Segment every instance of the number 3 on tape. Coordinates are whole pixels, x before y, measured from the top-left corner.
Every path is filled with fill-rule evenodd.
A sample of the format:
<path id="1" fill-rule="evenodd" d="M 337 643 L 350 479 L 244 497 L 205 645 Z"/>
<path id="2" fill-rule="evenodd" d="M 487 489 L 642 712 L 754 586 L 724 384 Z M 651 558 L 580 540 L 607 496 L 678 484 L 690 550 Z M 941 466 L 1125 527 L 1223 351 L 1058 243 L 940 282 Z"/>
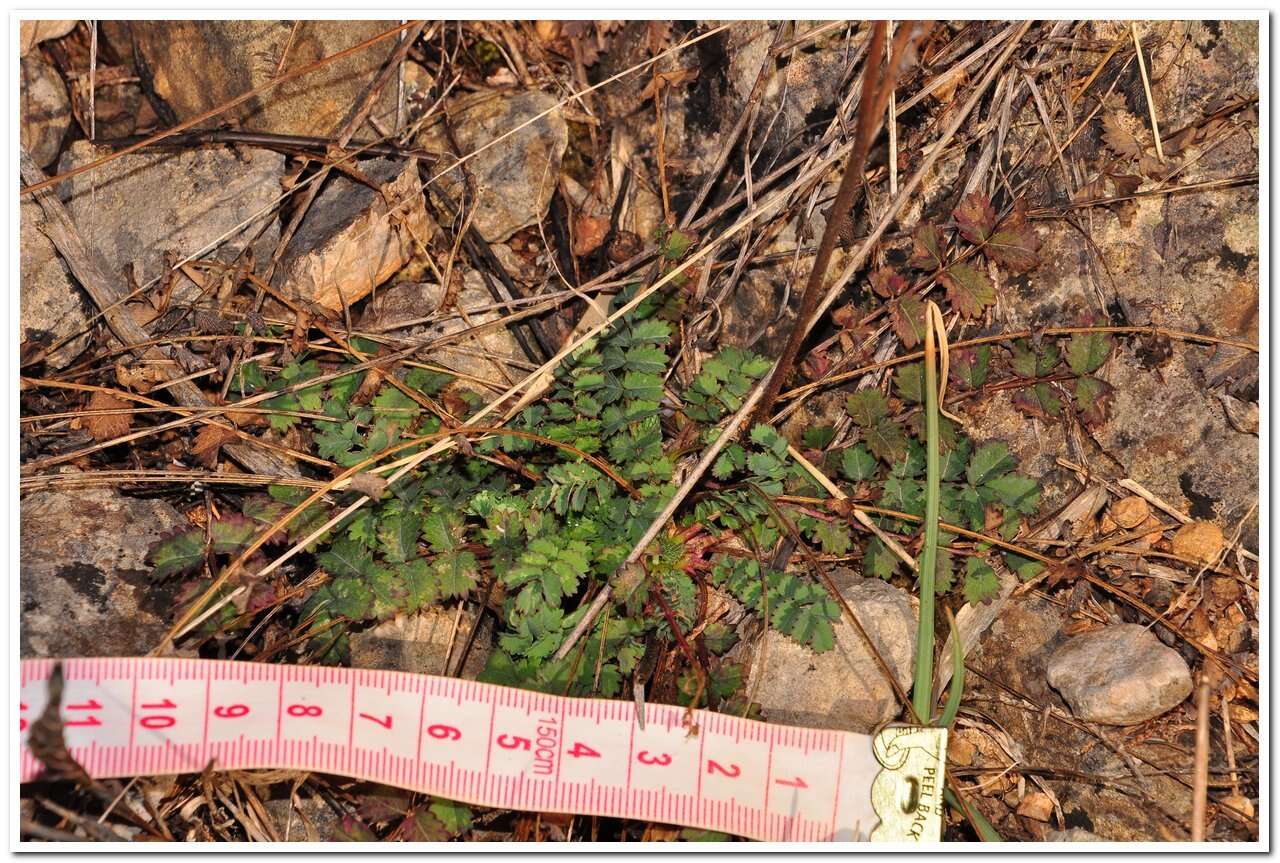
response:
<path id="1" fill-rule="evenodd" d="M 699 710 L 690 713 L 681 707 L 651 704 L 641 729 L 631 702 L 559 697 L 470 681 L 396 672 L 200 660 L 150 659 L 64 659 L 61 710 L 69 753 L 95 778 L 203 771 L 212 759 L 216 769 L 280 768 L 334 773 L 487 807 L 610 816 L 691 826 L 767 841 L 937 841 L 940 833 L 946 731 L 933 728 L 888 728 L 877 736 L 775 725 Z M 21 782 L 37 779 L 44 767 L 27 748 L 29 726 L 44 709 L 53 660 L 23 660 L 19 709 Z"/>

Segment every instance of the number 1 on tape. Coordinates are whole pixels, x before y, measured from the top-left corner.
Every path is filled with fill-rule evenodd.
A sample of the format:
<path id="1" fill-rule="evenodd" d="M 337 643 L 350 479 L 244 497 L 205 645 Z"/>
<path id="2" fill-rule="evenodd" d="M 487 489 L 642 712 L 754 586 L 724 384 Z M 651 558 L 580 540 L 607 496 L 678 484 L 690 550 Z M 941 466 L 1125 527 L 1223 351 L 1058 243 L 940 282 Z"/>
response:
<path id="1" fill-rule="evenodd" d="M 889 728 L 877 736 L 770 724 L 699 710 L 650 703 L 642 730 L 631 702 L 560 697 L 470 681 L 398 672 L 203 660 L 147 659 L 64 659 L 61 710 L 68 750 L 93 778 L 203 771 L 212 759 L 216 769 L 284 768 L 340 774 L 487 807 L 610 816 L 685 825 L 768 841 L 935 841 L 940 837 L 945 729 Z M 21 782 L 35 780 L 44 768 L 26 746 L 30 725 L 44 710 L 53 660 L 24 660 L 21 665 Z"/>

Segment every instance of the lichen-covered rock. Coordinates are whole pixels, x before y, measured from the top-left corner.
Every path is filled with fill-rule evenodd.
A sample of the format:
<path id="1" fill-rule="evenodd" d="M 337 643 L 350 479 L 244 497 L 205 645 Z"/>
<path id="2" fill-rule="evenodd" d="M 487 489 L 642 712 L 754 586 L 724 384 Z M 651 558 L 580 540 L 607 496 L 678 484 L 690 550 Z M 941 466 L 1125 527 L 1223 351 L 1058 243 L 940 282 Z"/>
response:
<path id="1" fill-rule="evenodd" d="M 568 145 L 568 127 L 555 97 L 541 91 L 530 91 L 511 95 L 493 92 L 479 92 L 451 101 L 447 110 L 454 137 L 462 157 L 475 152 L 466 163 L 466 170 L 476 179 L 473 225 L 487 242 L 495 243 L 508 239 L 516 230 L 539 221 L 545 215 L 557 183 L 562 157 Z M 461 169 L 454 169 L 439 179 L 454 203 L 464 200 L 466 187 Z M 424 129 L 420 140 L 431 150 L 449 152 L 448 139 L 438 124 Z M 547 111 L 551 112 L 484 150 L 480 149 Z M 455 160 L 445 156 L 443 167 Z"/>
<path id="2" fill-rule="evenodd" d="M 278 222 L 270 207 L 280 193 L 285 157 L 266 150 L 197 149 L 178 152 L 140 152 L 119 157 L 93 171 L 82 173 L 60 184 L 58 190 L 87 247 L 103 255 L 107 275 L 119 277 L 128 269 L 143 284 L 166 272 L 165 255 L 172 252 L 184 257 L 200 252 L 229 234 L 215 250 L 199 256 L 226 262 L 234 261 L 250 242 L 259 260 L 270 256 L 279 237 Z M 69 147 L 59 165 L 60 172 L 76 168 L 109 152 L 80 140 Z M 191 302 L 204 292 L 179 272 L 172 300 Z M 221 280 L 211 277 L 205 292 L 211 293 Z"/>
<path id="3" fill-rule="evenodd" d="M 746 689 L 750 693 L 758 677 L 759 687 L 754 697 L 768 720 L 789 724 L 867 732 L 900 714 L 901 705 L 877 662 L 853 626 L 842 619 L 835 626 L 836 646 L 831 650 L 820 654 L 771 629 L 765 634 L 764 661 L 758 649 Z M 843 576 L 837 582 L 842 594 L 905 690 L 909 688 L 917 627 L 916 615 L 905 591 L 880 580 Z"/>
<path id="4" fill-rule="evenodd" d="M 313 302 L 338 313 L 372 292 L 376 286 L 390 278 L 412 258 L 417 243 L 425 243 L 433 231 L 420 190 L 416 163 L 411 160 L 375 159 L 357 164 L 361 174 L 380 187 L 377 191 L 343 176 L 332 176 L 314 202 L 284 252 L 274 280 L 289 295 L 306 303 Z"/>
<path id="5" fill-rule="evenodd" d="M 1092 631 L 1072 638 L 1053 653 L 1047 665 L 1048 682 L 1062 694 L 1076 716 L 1083 720 L 1113 725 L 1134 725 L 1159 716 L 1179 704 L 1192 692 L 1192 681 L 1187 664 L 1177 652 L 1161 643 L 1151 631 L 1140 624 L 1123 624 Z"/>
<path id="6" fill-rule="evenodd" d="M 72 121 L 69 97 L 64 84 L 55 67 L 37 51 L 21 59 L 20 106 L 20 140 L 35 162 L 42 168 L 48 165 L 57 158 L 64 137 Z"/>
<path id="7" fill-rule="evenodd" d="M 283 72 L 306 66 L 396 27 L 398 22 L 387 20 L 185 20 L 130 21 L 134 48 L 152 75 L 155 92 L 182 122 L 268 83 L 280 73 L 283 58 Z M 389 36 L 355 53 L 329 63 L 312 72 L 274 87 L 209 121 L 210 126 L 232 121 L 245 130 L 296 135 L 329 136 L 342 124 L 397 45 L 397 36 Z M 379 119 L 394 121 L 396 87 L 384 87 L 372 114 Z M 376 130 L 368 126 L 357 135 L 376 135 Z"/>
<path id="8" fill-rule="evenodd" d="M 53 490 L 29 494 L 20 504 L 21 542 L 20 569 L 20 654 L 25 657 L 115 656 L 143 655 L 155 647 L 168 628 L 162 616 L 171 605 L 162 588 L 151 583 L 145 558 L 152 544 L 163 534 L 187 523 L 180 514 L 164 501 L 128 498 L 110 489 L 92 488 L 71 491 Z"/>
<path id="9" fill-rule="evenodd" d="M 89 317 L 83 291 L 72 278 L 52 243 L 41 229 L 43 215 L 39 205 L 25 198 L 20 207 L 20 323 L 22 340 L 47 347 L 58 346 L 45 356 L 46 367 L 58 369 L 68 366 L 87 346 L 90 339 Z"/>

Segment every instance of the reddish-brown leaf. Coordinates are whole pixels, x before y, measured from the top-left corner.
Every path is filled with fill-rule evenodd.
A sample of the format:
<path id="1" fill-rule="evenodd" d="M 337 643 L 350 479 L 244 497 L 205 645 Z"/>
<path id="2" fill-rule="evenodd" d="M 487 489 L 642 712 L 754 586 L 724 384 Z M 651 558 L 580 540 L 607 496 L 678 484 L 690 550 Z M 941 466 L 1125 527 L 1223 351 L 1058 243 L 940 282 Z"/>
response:
<path id="1" fill-rule="evenodd" d="M 942 239 L 940 230 L 933 224 L 922 224 L 916 228 L 913 237 L 913 252 L 908 264 L 912 267 L 931 271 L 941 269 L 945 264 Z"/>
<path id="2" fill-rule="evenodd" d="M 890 304 L 890 313 L 892 325 L 904 348 L 911 349 L 922 342 L 925 336 L 925 305 L 923 300 L 913 294 L 898 298 Z"/>
<path id="3" fill-rule="evenodd" d="M 996 232 L 990 236 L 983 251 L 992 260 L 1014 273 L 1023 273 L 1032 270 L 1039 262 L 1038 255 L 1040 241 L 1035 231 L 1028 221 L 1026 215 L 1026 205 L 1024 199 L 1019 199 L 1015 204 L 1013 211 L 1001 224 Z"/>
<path id="4" fill-rule="evenodd" d="M 953 218 L 962 235 L 971 242 L 978 244 L 985 242 L 990 236 L 996 224 L 996 214 L 989 199 L 981 193 L 973 192 L 963 198 L 960 203 L 953 211 Z"/>
<path id="5" fill-rule="evenodd" d="M 873 291 L 878 295 L 885 298 L 890 298 L 896 296 L 906 289 L 907 283 L 903 277 L 890 267 L 882 267 L 871 274 L 870 279 Z"/>
<path id="6" fill-rule="evenodd" d="M 103 414 L 84 416 L 83 421 L 84 427 L 96 441 L 101 442 L 120 437 L 128 432 L 132 423 L 132 413 L 118 413 L 116 414 Z M 105 391 L 96 391 L 91 398 L 86 409 L 90 411 L 121 411 L 131 409 L 130 404 Z"/>
<path id="7" fill-rule="evenodd" d="M 945 287 L 952 309 L 964 317 L 976 317 L 982 314 L 984 308 L 995 303 L 995 294 L 993 285 L 985 273 L 968 263 L 954 263 L 939 275 L 939 279 Z"/>
<path id="8" fill-rule="evenodd" d="M 198 432 L 191 446 L 191 454 L 199 462 L 212 471 L 216 468 L 219 452 L 224 444 L 235 440 L 238 436 L 230 429 L 215 425 L 205 425 Z"/>

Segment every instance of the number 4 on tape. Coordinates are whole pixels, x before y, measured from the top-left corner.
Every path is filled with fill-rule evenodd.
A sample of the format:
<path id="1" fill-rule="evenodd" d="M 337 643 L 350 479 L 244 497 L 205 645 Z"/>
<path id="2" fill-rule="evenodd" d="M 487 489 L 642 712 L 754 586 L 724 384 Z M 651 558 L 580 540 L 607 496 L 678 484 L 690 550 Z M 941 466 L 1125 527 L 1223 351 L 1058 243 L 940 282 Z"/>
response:
<path id="1" fill-rule="evenodd" d="M 283 768 L 340 774 L 486 807 L 609 816 L 684 825 L 767 841 L 937 841 L 940 835 L 946 731 L 935 728 L 890 727 L 876 736 L 775 725 L 699 710 L 649 703 L 643 729 L 630 702 L 559 697 L 476 682 L 397 672 L 201 660 L 147 659 L 64 659 L 61 711 L 69 753 L 95 778 L 203 771 L 212 759 L 215 769 Z M 37 779 L 44 768 L 26 746 L 30 723 L 43 712 L 53 660 L 23 660 L 19 709 L 21 782 Z"/>

